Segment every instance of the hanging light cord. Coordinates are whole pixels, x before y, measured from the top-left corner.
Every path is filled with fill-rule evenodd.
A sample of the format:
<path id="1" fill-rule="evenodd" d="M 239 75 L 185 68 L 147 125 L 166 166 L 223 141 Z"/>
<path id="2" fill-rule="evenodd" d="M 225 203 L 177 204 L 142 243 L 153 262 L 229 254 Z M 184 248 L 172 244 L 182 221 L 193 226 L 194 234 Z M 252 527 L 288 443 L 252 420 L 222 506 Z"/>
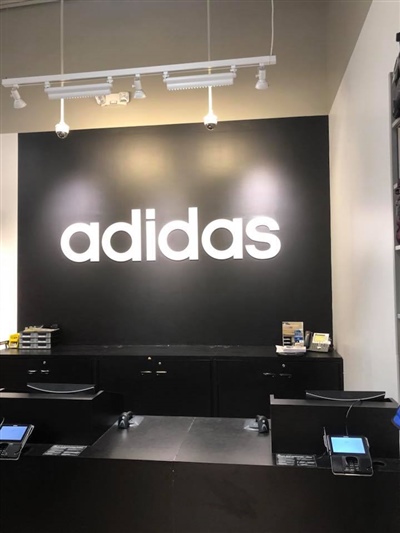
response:
<path id="1" fill-rule="evenodd" d="M 211 59 L 211 45 L 210 26 L 210 0 L 207 0 L 207 36 L 208 56 L 208 61 L 212 60 Z"/>
<path id="2" fill-rule="evenodd" d="M 274 37 L 274 0 L 271 0 L 271 41 L 270 54 L 272 57 L 273 53 Z"/>
<path id="3" fill-rule="evenodd" d="M 207 37 L 208 57 L 208 61 L 212 60 L 211 59 L 211 41 L 210 20 L 210 0 L 207 0 Z M 212 88 L 210 85 L 208 88 L 208 95 L 209 113 L 213 112 L 212 111 Z M 211 69 L 208 69 L 209 74 L 211 73 Z"/>
<path id="4" fill-rule="evenodd" d="M 60 0 L 60 72 L 62 76 L 64 73 L 64 0 Z M 60 101 L 60 122 L 64 122 L 64 100 L 63 97 Z M 64 86 L 64 82 L 61 80 L 61 86 Z"/>
<path id="5" fill-rule="evenodd" d="M 60 61 L 60 65 L 61 75 L 65 74 L 64 73 L 64 0 L 60 0 L 60 54 L 61 58 Z"/>

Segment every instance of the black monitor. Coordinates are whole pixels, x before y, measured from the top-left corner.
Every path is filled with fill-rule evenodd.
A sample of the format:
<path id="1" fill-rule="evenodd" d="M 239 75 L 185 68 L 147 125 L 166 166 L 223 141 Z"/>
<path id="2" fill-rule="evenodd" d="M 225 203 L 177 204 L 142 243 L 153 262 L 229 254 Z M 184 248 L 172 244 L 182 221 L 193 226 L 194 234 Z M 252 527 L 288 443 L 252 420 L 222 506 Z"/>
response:
<path id="1" fill-rule="evenodd" d="M 384 401 L 386 394 L 384 391 L 352 391 L 330 390 L 306 390 L 306 398 L 309 399 L 326 400 L 347 402 L 366 401 Z"/>

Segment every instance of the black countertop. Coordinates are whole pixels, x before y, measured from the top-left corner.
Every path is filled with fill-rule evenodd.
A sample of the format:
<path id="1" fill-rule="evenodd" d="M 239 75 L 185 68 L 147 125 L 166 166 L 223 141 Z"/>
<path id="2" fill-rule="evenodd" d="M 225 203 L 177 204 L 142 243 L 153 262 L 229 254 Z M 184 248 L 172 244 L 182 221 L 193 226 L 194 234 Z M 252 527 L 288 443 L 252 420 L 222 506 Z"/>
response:
<path id="1" fill-rule="evenodd" d="M 0 356 L 55 356 L 149 356 L 153 357 L 166 356 L 177 357 L 181 356 L 197 358 L 206 358 L 210 359 L 227 358 L 265 357 L 280 358 L 287 360 L 303 360 L 312 359 L 329 360 L 333 358 L 339 359 L 342 357 L 335 351 L 325 353 L 307 352 L 306 354 L 297 356 L 277 355 L 275 346 L 267 346 L 203 345 L 57 345 L 50 349 L 45 350 L 27 349 L 8 349 L 0 351 Z"/>
<path id="2" fill-rule="evenodd" d="M 126 430 L 119 429 L 116 422 L 92 445 L 87 447 L 78 458 L 104 460 L 143 461 L 171 463 L 177 462 L 181 463 L 219 465 L 245 465 L 265 467 L 276 467 L 276 455 L 271 452 L 271 434 L 260 433 L 256 430 L 246 429 L 254 420 L 234 418 L 173 417 L 145 415 L 133 418 L 139 424 Z M 375 471 L 400 473 L 400 459 L 373 458 Z M 51 444 L 29 444 L 23 455 L 40 457 L 50 448 Z M 325 455 L 317 458 L 318 468 L 330 468 L 329 457 Z M 284 466 L 280 468 L 292 468 Z"/>
<path id="3" fill-rule="evenodd" d="M 82 456 L 90 458 L 157 461 L 221 464 L 260 465 L 272 465 L 271 443 L 269 434 L 261 434 L 254 430 L 244 429 L 248 422 L 244 419 L 188 417 L 174 417 L 147 416 L 138 418 L 139 425 L 125 430 L 119 429 L 115 423 L 92 447 L 86 449 Z"/>

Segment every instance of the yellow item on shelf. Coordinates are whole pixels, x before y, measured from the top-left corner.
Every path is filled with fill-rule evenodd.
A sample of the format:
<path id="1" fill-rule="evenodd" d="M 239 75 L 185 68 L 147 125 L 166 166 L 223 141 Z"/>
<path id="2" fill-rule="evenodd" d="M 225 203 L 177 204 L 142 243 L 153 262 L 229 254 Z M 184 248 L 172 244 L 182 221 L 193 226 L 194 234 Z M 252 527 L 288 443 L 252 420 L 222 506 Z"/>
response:
<path id="1" fill-rule="evenodd" d="M 11 334 L 9 337 L 9 341 L 8 348 L 18 348 L 20 335 L 19 333 L 14 333 L 16 334 Z"/>

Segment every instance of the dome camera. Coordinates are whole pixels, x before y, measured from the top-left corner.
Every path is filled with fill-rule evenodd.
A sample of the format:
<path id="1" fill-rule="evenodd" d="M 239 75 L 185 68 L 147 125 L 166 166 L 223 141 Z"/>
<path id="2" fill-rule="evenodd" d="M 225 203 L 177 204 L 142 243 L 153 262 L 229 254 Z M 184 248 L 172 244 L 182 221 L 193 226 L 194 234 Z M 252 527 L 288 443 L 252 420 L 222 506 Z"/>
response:
<path id="1" fill-rule="evenodd" d="M 55 125 L 55 131 L 57 135 L 60 139 L 64 139 L 68 136 L 70 128 L 69 127 L 64 121 L 62 121 Z"/>
<path id="2" fill-rule="evenodd" d="M 216 128 L 218 121 L 217 117 L 213 112 L 209 112 L 204 118 L 204 124 L 208 130 L 212 131 L 213 130 Z"/>

